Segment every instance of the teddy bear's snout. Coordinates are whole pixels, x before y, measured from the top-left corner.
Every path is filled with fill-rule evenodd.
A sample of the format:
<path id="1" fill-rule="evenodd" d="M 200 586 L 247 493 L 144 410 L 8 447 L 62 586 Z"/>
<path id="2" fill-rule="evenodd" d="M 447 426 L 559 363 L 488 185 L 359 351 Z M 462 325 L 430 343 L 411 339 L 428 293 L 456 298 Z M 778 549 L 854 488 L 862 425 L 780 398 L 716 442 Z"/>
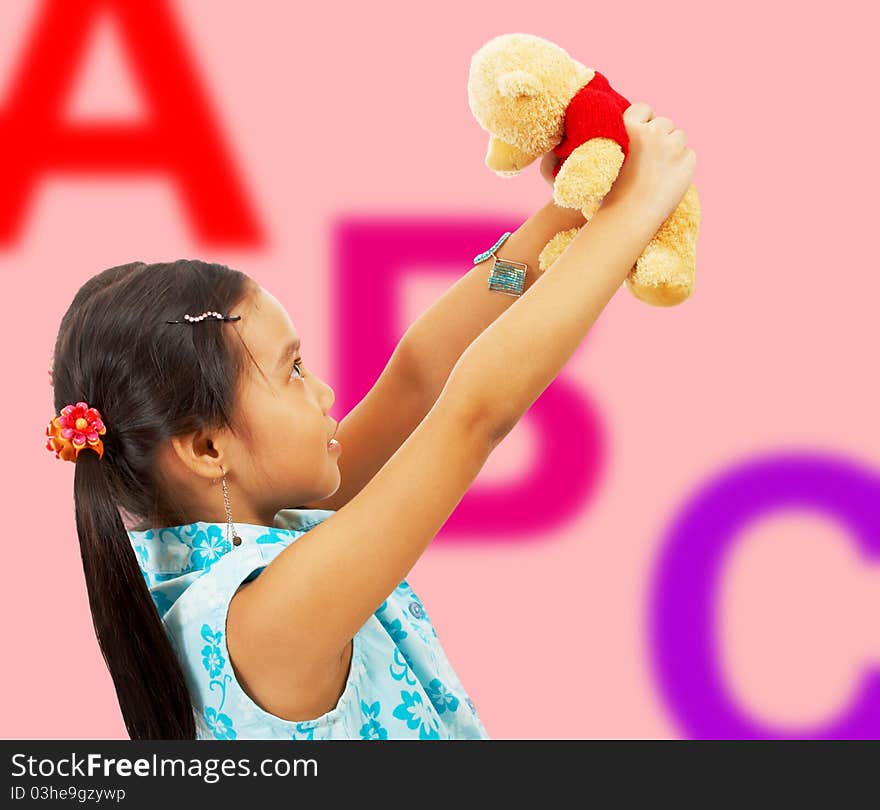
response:
<path id="1" fill-rule="evenodd" d="M 490 136 L 485 162 L 488 167 L 498 174 L 505 176 L 513 175 L 518 173 L 529 164 L 534 161 L 535 157 L 524 152 L 494 136 Z"/>

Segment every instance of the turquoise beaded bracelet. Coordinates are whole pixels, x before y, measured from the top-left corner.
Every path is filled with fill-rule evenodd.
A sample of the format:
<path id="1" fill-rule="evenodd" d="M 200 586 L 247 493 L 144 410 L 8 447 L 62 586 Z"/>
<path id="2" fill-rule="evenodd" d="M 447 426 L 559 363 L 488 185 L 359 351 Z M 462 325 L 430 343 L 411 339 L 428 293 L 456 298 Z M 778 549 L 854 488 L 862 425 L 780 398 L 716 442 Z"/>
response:
<path id="1" fill-rule="evenodd" d="M 522 295 L 526 273 L 528 269 L 528 264 L 499 259 L 494 252 L 500 247 L 511 234 L 511 232 L 505 232 L 490 249 L 474 257 L 474 265 L 478 264 L 491 256 L 495 258 L 488 279 L 488 286 L 490 290 L 501 292 L 509 295 L 518 296 Z"/>

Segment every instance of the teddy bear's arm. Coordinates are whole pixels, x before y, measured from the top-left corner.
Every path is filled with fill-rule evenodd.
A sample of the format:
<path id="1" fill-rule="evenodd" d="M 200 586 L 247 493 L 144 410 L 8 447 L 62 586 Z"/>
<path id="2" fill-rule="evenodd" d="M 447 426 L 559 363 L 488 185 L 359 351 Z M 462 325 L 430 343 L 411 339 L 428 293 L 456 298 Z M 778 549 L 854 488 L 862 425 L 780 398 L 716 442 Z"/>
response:
<path id="1" fill-rule="evenodd" d="M 591 89 L 587 84 L 572 100 L 566 112 L 565 123 L 565 136 L 553 151 L 563 160 L 556 168 L 554 199 L 558 205 L 581 210 L 588 219 L 593 214 L 612 185 L 626 156 L 629 144 L 620 102 L 609 93 Z"/>
<path id="2" fill-rule="evenodd" d="M 629 140 L 623 117 L 625 99 L 618 100 L 611 93 L 591 89 L 588 84 L 573 97 L 565 113 L 564 138 L 554 149 L 558 157 L 564 161 L 575 149 L 592 138 L 603 137 L 611 139 L 619 144 L 624 155 L 628 153 Z"/>
<path id="3" fill-rule="evenodd" d="M 576 148 L 559 168 L 554 183 L 554 200 L 559 206 L 581 210 L 585 218 L 590 219 L 601 204 L 616 178 L 624 160 L 624 154 L 619 144 L 610 138 L 598 137 L 589 140 Z"/>

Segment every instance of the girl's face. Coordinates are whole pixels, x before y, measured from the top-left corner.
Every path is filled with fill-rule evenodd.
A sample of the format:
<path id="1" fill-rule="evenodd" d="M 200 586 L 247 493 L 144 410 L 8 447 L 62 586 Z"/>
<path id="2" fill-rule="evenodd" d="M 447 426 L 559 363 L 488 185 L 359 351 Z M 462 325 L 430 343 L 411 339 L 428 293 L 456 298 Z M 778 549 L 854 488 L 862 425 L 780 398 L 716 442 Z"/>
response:
<path id="1" fill-rule="evenodd" d="M 238 436 L 227 430 L 175 441 L 177 461 L 183 461 L 187 469 L 179 471 L 178 483 L 185 489 L 191 488 L 196 471 L 195 511 L 217 517 L 200 519 L 225 522 L 225 508 L 219 480 L 226 471 L 232 521 L 270 526 L 276 511 L 329 497 L 340 485 L 339 452 L 328 449 L 328 441 L 336 428 L 336 420 L 327 414 L 334 401 L 334 391 L 303 362 L 309 346 L 296 346 L 300 338 L 283 306 L 262 287 L 232 312 L 242 319 L 222 324 L 222 328 L 237 330 L 263 374 L 246 359 L 238 396 L 241 420 L 246 422 L 252 437 Z"/>

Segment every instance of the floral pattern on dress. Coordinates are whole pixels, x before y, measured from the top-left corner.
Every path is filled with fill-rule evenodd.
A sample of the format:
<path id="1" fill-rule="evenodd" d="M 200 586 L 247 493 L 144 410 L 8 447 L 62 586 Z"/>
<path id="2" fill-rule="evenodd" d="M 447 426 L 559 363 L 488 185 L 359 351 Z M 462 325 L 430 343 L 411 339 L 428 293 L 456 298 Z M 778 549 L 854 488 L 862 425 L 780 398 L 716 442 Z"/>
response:
<path id="1" fill-rule="evenodd" d="M 420 693 L 416 691 L 410 692 L 402 689 L 400 693 L 402 701 L 393 711 L 393 716 L 405 721 L 410 729 L 419 729 L 419 739 L 439 739 L 439 724 L 428 704 L 425 704 Z"/>
<path id="2" fill-rule="evenodd" d="M 427 695 L 440 715 L 447 711 L 453 712 L 457 710 L 459 703 L 458 697 L 448 689 L 438 678 L 434 678 L 429 683 L 426 688 Z"/>
<path id="3" fill-rule="evenodd" d="M 409 685 L 414 685 L 418 682 L 414 675 L 410 678 L 412 672 L 409 662 L 405 660 L 400 649 L 396 647 L 393 652 L 393 660 L 389 667 L 390 674 L 396 680 L 404 680 Z"/>
<path id="4" fill-rule="evenodd" d="M 217 526 L 211 526 L 205 531 L 197 531 L 192 540 L 192 546 L 191 563 L 198 568 L 208 568 L 228 550 L 228 543 Z"/>
<path id="5" fill-rule="evenodd" d="M 350 739 L 373 740 L 408 739 L 488 739 L 473 705 L 444 654 L 424 605 L 406 579 L 401 580 L 358 632 L 345 696 L 333 710 L 314 720 L 296 722 L 277 717 L 259 707 L 236 680 L 225 642 L 225 624 L 230 598 L 243 582 L 254 579 L 291 541 L 332 513 L 322 510 L 284 510 L 301 514 L 293 529 L 237 524 L 243 544 L 232 549 L 226 540 L 227 525 L 200 522 L 181 526 L 129 531 L 136 560 L 186 676 L 196 715 L 198 739 L 275 739 L 300 740 Z"/>
<path id="6" fill-rule="evenodd" d="M 362 716 L 366 721 L 360 728 L 360 735 L 363 740 L 384 740 L 388 738 L 388 734 L 387 729 L 383 727 L 379 721 L 380 708 L 380 701 L 375 701 L 369 706 L 362 699 L 360 702 Z"/>
<path id="7" fill-rule="evenodd" d="M 296 723 L 296 732 L 290 735 L 292 740 L 314 740 L 314 736 L 315 730 L 318 725 L 318 721 L 305 721 Z M 302 736 L 297 736 L 297 732 Z"/>
<path id="8" fill-rule="evenodd" d="M 230 674 L 224 673 L 222 679 L 215 679 L 222 671 L 226 662 L 220 647 L 222 636 L 220 631 L 214 632 L 206 622 L 201 629 L 201 636 L 207 643 L 202 649 L 202 663 L 212 680 L 208 683 L 211 690 L 218 688 L 222 689 L 220 704 L 215 708 L 206 706 L 204 710 L 204 718 L 214 737 L 221 740 L 228 739 L 236 739 L 236 734 L 232 719 L 221 711 L 227 697 L 227 682 L 234 679 Z"/>

